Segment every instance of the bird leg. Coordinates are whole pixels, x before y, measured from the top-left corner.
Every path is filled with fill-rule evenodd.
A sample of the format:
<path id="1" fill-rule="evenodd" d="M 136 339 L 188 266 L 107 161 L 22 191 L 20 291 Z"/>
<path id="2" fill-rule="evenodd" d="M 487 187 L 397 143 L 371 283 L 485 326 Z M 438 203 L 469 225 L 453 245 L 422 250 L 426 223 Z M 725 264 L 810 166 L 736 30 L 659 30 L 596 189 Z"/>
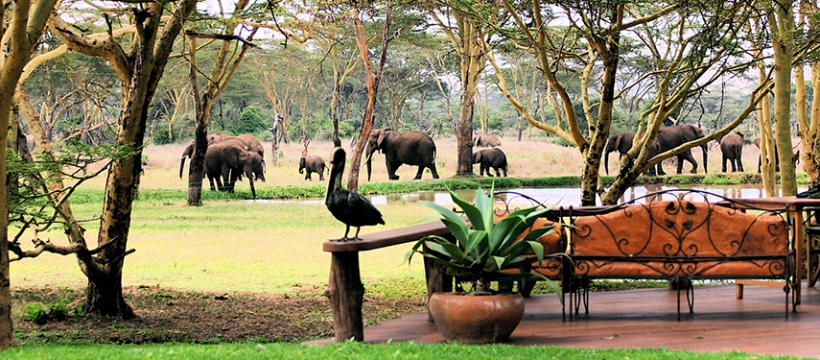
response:
<path id="1" fill-rule="evenodd" d="M 357 240 L 361 240 L 358 235 L 361 227 L 360 226 L 356 228 L 356 232 L 353 238 L 348 239 L 350 240 L 357 241 Z"/>
<path id="2" fill-rule="evenodd" d="M 346 229 L 345 233 L 343 237 L 338 239 L 332 239 L 329 241 L 341 242 L 345 242 L 349 240 L 351 240 L 348 236 L 350 228 L 350 225 L 346 225 Z M 358 232 L 357 233 L 358 235 Z"/>

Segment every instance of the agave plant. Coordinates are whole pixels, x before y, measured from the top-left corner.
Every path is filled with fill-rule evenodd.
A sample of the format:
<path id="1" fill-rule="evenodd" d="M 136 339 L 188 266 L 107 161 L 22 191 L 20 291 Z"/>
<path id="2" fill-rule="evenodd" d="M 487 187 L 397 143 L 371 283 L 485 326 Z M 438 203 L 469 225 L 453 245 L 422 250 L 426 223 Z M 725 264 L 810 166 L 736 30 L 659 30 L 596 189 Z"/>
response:
<path id="1" fill-rule="evenodd" d="M 543 247 L 536 239 L 553 231 L 552 225 L 530 230 L 535 220 L 552 209 L 540 206 L 529 207 L 512 212 L 502 219 L 496 222 L 494 216 L 494 187 L 492 187 L 489 196 L 479 188 L 475 198 L 475 205 L 468 202 L 449 190 L 452 199 L 467 219 L 455 211 L 431 202 L 421 202 L 427 207 L 436 211 L 442 216 L 441 220 L 452 234 L 452 238 L 433 235 L 425 237 L 416 242 L 404 259 L 408 262 L 417 253 L 443 266 L 448 274 L 466 281 L 475 281 L 475 293 L 491 293 L 489 285 L 492 280 L 503 280 L 525 279 L 535 274 L 549 281 L 546 277 L 532 271 L 533 263 L 542 264 L 545 256 Z M 501 270 L 517 269 L 518 271 L 501 273 Z M 520 236 L 527 230 L 526 236 Z M 553 288 L 559 289 L 550 282 Z M 554 253 L 546 256 L 556 256 Z"/>

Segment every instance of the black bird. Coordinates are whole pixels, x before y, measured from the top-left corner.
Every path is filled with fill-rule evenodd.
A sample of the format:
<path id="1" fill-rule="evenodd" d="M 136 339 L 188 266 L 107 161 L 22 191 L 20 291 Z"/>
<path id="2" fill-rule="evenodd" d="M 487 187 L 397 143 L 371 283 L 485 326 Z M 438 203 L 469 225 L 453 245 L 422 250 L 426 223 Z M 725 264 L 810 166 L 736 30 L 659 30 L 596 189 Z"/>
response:
<path id="1" fill-rule="evenodd" d="M 342 147 L 336 147 L 331 154 L 331 162 L 329 180 L 326 195 L 325 203 L 328 209 L 335 218 L 343 223 L 347 225 L 344 237 L 332 241 L 362 240 L 358 237 L 359 231 L 361 226 L 371 226 L 379 224 L 385 224 L 381 214 L 366 198 L 356 192 L 352 192 L 342 187 L 342 178 L 347 155 Z M 354 237 L 348 238 L 351 225 L 357 228 Z"/>

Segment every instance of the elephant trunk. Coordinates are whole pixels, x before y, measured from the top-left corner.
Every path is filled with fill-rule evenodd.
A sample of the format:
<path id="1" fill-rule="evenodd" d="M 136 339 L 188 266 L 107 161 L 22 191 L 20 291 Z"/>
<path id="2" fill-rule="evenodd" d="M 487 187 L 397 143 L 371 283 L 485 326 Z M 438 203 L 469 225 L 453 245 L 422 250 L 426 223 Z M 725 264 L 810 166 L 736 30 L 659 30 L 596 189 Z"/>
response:
<path id="1" fill-rule="evenodd" d="M 304 174 L 304 167 L 300 166 L 298 172 L 299 170 L 299 174 Z"/>
<path id="2" fill-rule="evenodd" d="M 605 150 L 605 157 L 604 162 L 605 172 L 608 176 L 609 174 L 608 167 L 609 155 L 611 151 L 607 150 Z"/>
<path id="3" fill-rule="evenodd" d="M 371 177 L 371 172 L 372 168 L 371 163 L 372 165 L 372 156 L 375 151 L 375 148 L 371 149 L 369 143 L 365 150 L 365 152 L 367 155 L 366 163 L 367 177 L 367 181 L 370 181 Z"/>
<path id="4" fill-rule="evenodd" d="M 703 163 L 704 173 L 707 174 L 708 174 L 708 148 L 706 144 L 705 144 L 701 146 L 703 155 Z"/>
<path id="5" fill-rule="evenodd" d="M 183 172 L 184 164 L 186 160 L 186 156 L 182 156 L 180 165 L 179 174 L 180 179 L 182 178 Z"/>
<path id="6" fill-rule="evenodd" d="M 255 190 L 254 181 L 252 177 L 253 176 L 248 176 L 250 188 L 251 189 L 252 197 L 255 201 L 257 198 Z"/>

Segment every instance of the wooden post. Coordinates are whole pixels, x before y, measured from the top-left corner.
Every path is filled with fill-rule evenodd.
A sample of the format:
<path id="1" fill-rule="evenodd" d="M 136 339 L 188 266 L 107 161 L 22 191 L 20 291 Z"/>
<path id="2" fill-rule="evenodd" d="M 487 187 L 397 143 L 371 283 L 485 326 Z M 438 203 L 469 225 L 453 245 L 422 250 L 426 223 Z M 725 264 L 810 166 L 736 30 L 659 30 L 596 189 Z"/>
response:
<path id="1" fill-rule="evenodd" d="M 453 278 L 445 273 L 442 267 L 431 260 L 425 258 L 424 260 L 427 288 L 428 292 L 427 297 L 428 302 L 433 293 L 440 292 L 452 292 L 453 284 Z M 428 307 L 428 322 L 434 322 L 431 314 Z"/>
<path id="2" fill-rule="evenodd" d="M 333 252 L 332 257 L 328 293 L 333 312 L 335 337 L 336 342 L 343 342 L 349 339 L 360 342 L 364 341 L 363 330 L 363 321 L 362 310 L 364 290 L 360 275 L 358 251 Z"/>

